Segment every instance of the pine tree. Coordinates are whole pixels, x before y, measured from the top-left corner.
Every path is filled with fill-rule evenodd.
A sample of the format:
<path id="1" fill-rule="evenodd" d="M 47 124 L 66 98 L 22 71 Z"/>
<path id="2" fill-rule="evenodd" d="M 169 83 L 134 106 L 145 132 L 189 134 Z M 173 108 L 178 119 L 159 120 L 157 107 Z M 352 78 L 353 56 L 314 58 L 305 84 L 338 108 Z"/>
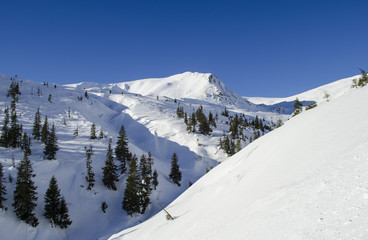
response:
<path id="1" fill-rule="evenodd" d="M 104 134 L 102 128 L 99 133 L 99 139 L 103 139 L 104 138 Z"/>
<path id="2" fill-rule="evenodd" d="M 126 171 L 126 165 L 130 160 L 130 154 L 128 146 L 128 138 L 127 138 L 125 130 L 124 125 L 122 125 L 120 130 L 119 133 L 117 144 L 115 148 L 115 152 L 116 158 L 120 163 L 120 168 L 121 174 L 125 173 Z"/>
<path id="3" fill-rule="evenodd" d="M 95 175 L 92 170 L 92 161 L 91 156 L 92 158 L 93 152 L 92 146 L 91 144 L 89 148 L 85 147 L 86 153 L 86 160 L 87 176 L 85 177 L 88 184 L 87 190 L 91 190 L 93 188 L 94 184 L 95 181 L 94 176 Z"/>
<path id="4" fill-rule="evenodd" d="M 146 209 L 150 203 L 150 195 L 152 191 L 151 182 L 152 178 L 151 180 L 152 169 L 150 164 L 148 160 L 144 154 L 143 154 L 140 160 L 140 164 L 139 166 L 141 178 L 139 189 L 140 195 L 140 206 L 141 204 L 140 213 L 144 214 Z"/>
<path id="5" fill-rule="evenodd" d="M 302 112 L 302 104 L 298 99 L 297 97 L 294 104 L 294 109 L 295 109 L 292 115 L 292 117 L 293 117 L 297 115 Z"/>
<path id="6" fill-rule="evenodd" d="M 17 168 L 17 179 L 15 188 L 14 193 L 14 200 L 13 204 L 15 214 L 19 219 L 32 226 L 35 227 L 38 225 L 38 219 L 35 217 L 34 208 L 38 205 L 34 202 L 37 200 L 37 196 L 36 187 L 32 178 L 35 177 L 31 163 L 26 152 L 25 152 L 22 160 L 19 164 Z"/>
<path id="7" fill-rule="evenodd" d="M 27 133 L 24 132 L 22 139 L 21 146 L 21 148 L 22 150 L 27 152 L 27 155 L 31 155 L 32 151 L 31 153 L 31 139 L 32 138 L 28 137 Z"/>
<path id="8" fill-rule="evenodd" d="M 171 171 L 169 175 L 170 179 L 176 184 L 179 186 L 181 186 L 180 182 L 182 178 L 182 176 L 178 163 L 178 159 L 176 153 L 173 153 L 171 165 Z"/>
<path id="9" fill-rule="evenodd" d="M 57 143 L 57 138 L 55 132 L 55 127 L 53 123 L 51 130 L 51 131 L 48 136 L 47 140 L 45 144 L 44 152 L 44 158 L 49 160 L 53 160 L 57 158 L 55 156 L 56 154 L 56 153 L 59 149 Z"/>
<path id="10" fill-rule="evenodd" d="M 36 140 L 40 140 L 41 138 L 41 123 L 40 108 L 38 108 L 37 112 L 36 112 L 34 121 L 33 125 L 33 129 L 32 134 L 34 139 Z"/>
<path id="11" fill-rule="evenodd" d="M 9 147 L 9 125 L 8 127 L 9 121 L 9 108 L 5 108 L 4 113 L 5 114 L 4 121 L 2 129 L 2 133 L 0 139 L 0 146 L 5 147 Z"/>
<path id="12" fill-rule="evenodd" d="M 95 140 L 93 139 L 97 139 L 96 132 L 96 127 L 94 123 L 92 123 L 90 134 L 90 139 Z"/>
<path id="13" fill-rule="evenodd" d="M 156 168 L 153 173 L 152 182 L 153 188 L 155 191 L 159 183 L 158 180 L 158 174 L 156 170 Z"/>
<path id="14" fill-rule="evenodd" d="M 74 132 L 75 133 L 73 133 L 75 137 L 79 135 L 79 133 L 78 124 L 77 127 Z"/>
<path id="15" fill-rule="evenodd" d="M 11 112 L 10 121 L 9 138 L 9 146 L 13 148 L 15 148 L 20 147 L 22 135 L 22 126 L 19 124 L 16 111 L 16 102 L 14 99 L 11 103 Z"/>
<path id="16" fill-rule="evenodd" d="M 210 135 L 212 132 L 212 130 L 206 116 L 204 115 L 203 111 L 203 107 L 201 106 L 197 109 L 196 114 L 196 118 L 199 123 L 199 132 L 204 135 Z"/>
<path id="17" fill-rule="evenodd" d="M 53 227 L 55 227 L 55 222 L 57 222 L 59 212 L 61 194 L 58 186 L 57 183 L 55 176 L 52 176 L 52 177 L 49 182 L 49 186 L 44 196 L 44 203 L 45 201 L 44 210 L 44 215 L 46 219 L 48 219 L 52 226 Z"/>
<path id="18" fill-rule="evenodd" d="M 5 179 L 4 177 L 3 166 L 1 162 L 0 163 L 0 209 L 7 209 L 4 206 L 4 201 L 7 199 L 5 198 L 6 192 Z"/>
<path id="19" fill-rule="evenodd" d="M 111 147 L 112 139 L 110 138 L 107 151 L 105 165 L 102 169 L 103 169 L 103 178 L 102 180 L 104 185 L 108 188 L 115 191 L 116 189 L 115 182 L 118 181 L 117 167 L 114 162 L 113 155 L 113 151 Z"/>
<path id="20" fill-rule="evenodd" d="M 44 123 L 42 127 L 41 134 L 41 140 L 43 143 L 47 143 L 46 142 L 48 138 L 49 132 L 48 122 L 48 118 L 46 114 L 45 118 Z"/>
<path id="21" fill-rule="evenodd" d="M 62 229 L 66 229 L 70 224 L 71 226 L 72 222 L 69 217 L 67 205 L 65 200 L 64 197 L 61 197 L 59 212 L 59 217 L 57 223 L 56 221 L 56 225 L 60 227 Z"/>
<path id="22" fill-rule="evenodd" d="M 130 162 L 128 174 L 128 176 L 126 180 L 126 187 L 124 193 L 124 197 L 122 203 L 122 208 L 126 211 L 128 215 L 132 216 L 135 213 L 139 213 L 140 211 L 140 204 L 141 206 L 140 199 L 140 188 L 139 190 L 140 182 L 140 178 L 137 167 L 137 160 L 136 156 L 133 156 Z"/>
<path id="23" fill-rule="evenodd" d="M 61 196 L 59 187 L 58 186 L 55 176 L 52 176 L 51 180 L 50 178 L 49 186 L 45 194 L 44 199 L 45 203 L 44 210 L 45 211 L 43 215 L 48 219 L 52 226 L 53 227 L 58 226 L 63 229 L 68 227 L 72 222 L 69 218 L 68 210 L 64 197 Z"/>

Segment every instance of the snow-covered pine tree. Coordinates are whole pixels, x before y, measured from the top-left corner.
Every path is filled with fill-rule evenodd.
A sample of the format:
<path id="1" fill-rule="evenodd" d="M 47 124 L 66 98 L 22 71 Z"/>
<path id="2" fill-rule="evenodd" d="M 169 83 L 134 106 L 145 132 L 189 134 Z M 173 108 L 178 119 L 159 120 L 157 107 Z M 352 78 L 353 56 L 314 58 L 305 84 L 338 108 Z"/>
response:
<path id="1" fill-rule="evenodd" d="M 72 222 L 69 218 L 68 210 L 64 197 L 61 196 L 59 187 L 58 186 L 55 176 L 52 176 L 51 180 L 50 178 L 49 186 L 45 194 L 44 199 L 45 203 L 44 210 L 45 211 L 43 215 L 48 219 L 52 226 L 53 227 L 58 226 L 63 229 L 68 227 Z"/>
<path id="2" fill-rule="evenodd" d="M 41 138 L 41 123 L 40 108 L 38 108 L 37 112 L 36 112 L 33 125 L 33 129 L 32 134 L 34 139 L 36 140 L 40 140 Z"/>
<path id="3" fill-rule="evenodd" d="M 116 158 L 120 163 L 120 168 L 121 174 L 125 173 L 126 171 L 126 165 L 130 160 L 131 153 L 129 151 L 128 144 L 128 140 L 124 126 L 123 124 L 120 129 L 116 147 L 115 148 L 115 152 Z"/>
<path id="4" fill-rule="evenodd" d="M 55 132 L 55 125 L 53 124 L 50 132 L 48 136 L 45 145 L 44 152 L 44 158 L 49 160 L 53 160 L 57 158 L 55 156 L 56 154 L 56 153 L 59 149 L 57 143 L 57 138 Z"/>
<path id="5" fill-rule="evenodd" d="M 173 153 L 171 165 L 171 171 L 169 175 L 170 179 L 176 184 L 179 186 L 181 186 L 181 184 L 180 182 L 182 178 L 182 176 L 179 165 L 178 164 L 178 158 L 176 154 L 177 153 Z"/>
<path id="6" fill-rule="evenodd" d="M 5 108 L 4 111 L 5 117 L 4 115 L 4 120 L 3 124 L 2 131 L 0 138 L 0 146 L 5 148 L 9 147 L 9 118 L 10 120 L 9 113 L 9 108 Z"/>
<path id="7" fill-rule="evenodd" d="M 44 123 L 42 127 L 41 134 L 41 141 L 44 143 L 46 143 L 49 133 L 48 120 L 47 114 L 45 117 Z"/>
<path id="8" fill-rule="evenodd" d="M 90 139 L 95 140 L 93 139 L 97 139 L 96 132 L 96 127 L 94 122 L 93 122 L 91 127 L 90 134 Z"/>
<path id="9" fill-rule="evenodd" d="M 139 213 L 141 204 L 140 201 L 140 177 L 138 172 L 137 163 L 137 159 L 135 155 L 134 155 L 131 160 L 129 165 L 128 176 L 126 180 L 126 187 L 124 193 L 124 197 L 122 203 L 122 208 L 126 211 L 128 215 L 132 216 L 135 213 Z"/>
<path id="10" fill-rule="evenodd" d="M 6 192 L 5 179 L 4 177 L 3 166 L 1 162 L 0 163 L 0 209 L 7 209 L 4 206 L 4 201 L 7 199 L 5 198 Z"/>
<path id="11" fill-rule="evenodd" d="M 112 139 L 110 138 L 107 151 L 105 165 L 102 169 L 103 169 L 103 178 L 102 180 L 104 185 L 108 188 L 115 191 L 116 189 L 115 182 L 118 181 L 117 167 L 114 162 L 113 151 L 111 147 L 112 141 Z"/>
<path id="12" fill-rule="evenodd" d="M 17 179 L 15 188 L 14 193 L 14 200 L 13 204 L 15 214 L 19 219 L 32 226 L 35 227 L 38 225 L 38 220 L 35 215 L 34 210 L 37 205 L 36 203 L 37 197 L 36 187 L 32 178 L 36 176 L 33 172 L 34 172 L 32 165 L 30 161 L 26 152 L 24 152 L 24 156 L 17 168 Z"/>
<path id="13" fill-rule="evenodd" d="M 93 187 L 95 182 L 94 175 L 95 175 L 92 170 L 92 160 L 91 158 L 93 154 L 92 144 L 91 146 L 90 144 L 89 148 L 85 147 L 86 153 L 86 160 L 87 176 L 85 177 L 88 184 L 87 189 L 87 190 L 91 190 Z"/>

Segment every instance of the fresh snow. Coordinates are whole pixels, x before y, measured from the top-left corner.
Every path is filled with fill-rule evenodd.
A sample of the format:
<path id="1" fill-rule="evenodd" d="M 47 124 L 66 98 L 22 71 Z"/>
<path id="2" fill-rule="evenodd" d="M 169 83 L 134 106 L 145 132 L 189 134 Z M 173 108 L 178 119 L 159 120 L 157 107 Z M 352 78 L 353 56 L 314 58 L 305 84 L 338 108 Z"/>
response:
<path id="1" fill-rule="evenodd" d="M 148 239 L 152 240 L 207 239 L 258 239 L 262 240 L 289 239 L 368 239 L 368 134 L 366 120 L 368 116 L 368 87 L 360 89 L 344 89 L 348 92 L 327 102 L 320 103 L 317 108 L 304 112 L 293 118 L 281 127 L 253 142 L 244 149 L 215 168 L 199 180 L 166 208 L 169 213 L 174 216 L 175 220 L 167 220 L 163 211 L 143 223 L 113 235 L 110 240 L 139 240 Z"/>

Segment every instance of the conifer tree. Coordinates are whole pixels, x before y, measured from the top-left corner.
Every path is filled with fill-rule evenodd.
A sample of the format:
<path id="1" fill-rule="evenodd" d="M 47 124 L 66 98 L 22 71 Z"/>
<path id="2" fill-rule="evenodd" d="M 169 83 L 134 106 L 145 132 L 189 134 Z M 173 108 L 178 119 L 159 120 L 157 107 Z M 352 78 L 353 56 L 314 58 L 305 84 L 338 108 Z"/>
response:
<path id="1" fill-rule="evenodd" d="M 126 180 L 126 187 L 124 193 L 124 197 L 122 203 L 122 208 L 126 211 L 128 215 L 132 216 L 135 213 L 139 213 L 141 204 L 140 201 L 141 201 L 140 196 L 140 178 L 137 167 L 137 159 L 135 155 L 134 155 L 131 160 L 129 165 L 128 176 Z"/>
<path id="2" fill-rule="evenodd" d="M 295 109 L 292 115 L 293 116 L 295 116 L 302 112 L 302 104 L 298 99 L 297 97 L 294 104 L 294 109 Z"/>
<path id="3" fill-rule="evenodd" d="M 110 138 L 107 151 L 105 165 L 102 169 L 103 169 L 103 178 L 102 180 L 104 185 L 108 188 L 115 191 L 116 189 L 115 182 L 118 181 L 117 167 L 114 162 L 113 153 L 113 151 L 111 147 L 112 139 Z"/>
<path id="4" fill-rule="evenodd" d="M 213 115 L 211 111 L 209 114 L 208 120 L 209 124 L 210 124 L 214 127 L 216 128 L 217 127 L 216 124 L 215 117 L 214 119 Z"/>
<path id="5" fill-rule="evenodd" d="M 37 112 L 36 112 L 34 121 L 33 125 L 33 129 L 32 134 L 34 139 L 36 140 L 40 140 L 41 138 L 41 123 L 40 108 L 38 108 Z"/>
<path id="6" fill-rule="evenodd" d="M 206 116 L 204 115 L 203 111 L 203 107 L 201 106 L 197 109 L 196 114 L 196 118 L 199 123 L 199 132 L 204 135 L 210 135 L 212 132 L 212 130 Z"/>
<path id="7" fill-rule="evenodd" d="M 139 190 L 140 194 L 140 206 L 141 204 L 140 213 L 144 214 L 147 207 L 150 203 L 150 195 L 152 191 L 151 182 L 152 179 L 151 176 L 152 171 L 151 166 L 148 160 L 144 154 L 143 154 L 140 160 L 140 164 L 139 166 L 141 178 Z"/>
<path id="8" fill-rule="evenodd" d="M 14 99 L 11 103 L 11 112 L 10 121 L 9 138 L 9 143 L 10 147 L 15 148 L 20 147 L 22 135 L 22 126 L 19 124 L 16 111 L 16 102 Z"/>
<path id="9" fill-rule="evenodd" d="M 6 192 L 5 179 L 4 177 L 3 166 L 1 162 L 0 163 L 0 209 L 7 209 L 4 206 L 4 201 L 7 199 L 5 198 Z"/>
<path id="10" fill-rule="evenodd" d="M 59 218 L 56 224 L 58 226 L 62 229 L 66 229 L 68 226 L 72 224 L 72 221 L 70 220 L 67 205 L 64 197 L 62 196 L 61 198 L 59 212 Z"/>
<path id="11" fill-rule="evenodd" d="M 15 188 L 14 193 L 14 200 L 13 204 L 15 214 L 19 219 L 32 226 L 35 227 L 38 225 L 38 220 L 35 216 L 34 209 L 37 205 L 35 202 L 37 199 L 37 194 L 36 190 L 37 188 L 34 183 L 35 182 L 31 179 L 36 176 L 33 172 L 32 164 L 31 163 L 26 152 L 24 152 L 24 156 L 17 168 L 17 179 Z"/>
<path id="12" fill-rule="evenodd" d="M 87 190 L 91 190 L 93 188 L 94 184 L 95 181 L 94 176 L 95 175 L 92 170 L 92 160 L 91 158 L 93 154 L 92 144 L 91 146 L 90 144 L 89 148 L 85 147 L 86 153 L 86 160 L 87 176 L 85 177 L 88 184 L 87 189 Z"/>
<path id="13" fill-rule="evenodd" d="M 99 133 L 99 139 L 103 139 L 104 138 L 104 134 L 102 128 Z"/>
<path id="14" fill-rule="evenodd" d="M 56 179 L 53 175 L 49 182 L 49 186 L 44 196 L 44 203 L 45 201 L 44 210 L 44 215 L 46 219 L 48 219 L 52 226 L 53 227 L 55 227 L 55 222 L 57 222 L 59 206 L 60 206 L 60 200 L 61 196 L 59 188 L 57 184 L 57 180 Z"/>
<path id="15" fill-rule="evenodd" d="M 58 186 L 55 176 L 52 176 L 51 180 L 50 178 L 49 186 L 45 194 L 44 198 L 45 204 L 44 209 L 44 213 L 43 215 L 48 219 L 52 226 L 53 227 L 58 226 L 63 229 L 66 228 L 72 223 L 69 218 L 68 209 L 65 202 L 65 199 L 61 196 L 59 187 Z"/>
<path id="16" fill-rule="evenodd" d="M 153 188 L 155 191 L 159 183 L 158 180 L 158 174 L 156 170 L 156 168 L 153 172 L 152 182 Z"/>
<path id="17" fill-rule="evenodd" d="M 44 158 L 49 160 L 53 160 L 57 158 L 55 156 L 56 154 L 56 153 L 59 149 L 57 143 L 57 138 L 55 132 L 55 128 L 54 123 L 48 136 L 45 145 L 44 152 Z"/>
<path id="18" fill-rule="evenodd" d="M 171 171 L 169 175 L 170 179 L 176 184 L 179 186 L 181 186 L 180 182 L 182 178 L 182 176 L 178 163 L 178 159 L 176 153 L 173 153 L 171 165 Z"/>
<path id="19" fill-rule="evenodd" d="M 128 138 L 127 138 L 124 126 L 123 124 L 120 129 L 116 147 L 115 148 L 115 152 L 116 158 L 120 163 L 120 168 L 121 174 L 125 173 L 126 171 L 126 165 L 130 160 L 130 154 L 128 146 Z"/>
<path id="20" fill-rule="evenodd" d="M 41 140 L 43 143 L 47 143 L 46 142 L 48 138 L 49 132 L 48 122 L 48 118 L 46 114 L 45 118 L 44 123 L 42 127 L 41 134 Z"/>
<path id="21" fill-rule="evenodd" d="M 96 132 L 96 127 L 94 122 L 93 121 L 91 128 L 90 135 L 90 139 L 95 140 L 93 139 L 97 139 Z"/>
<path id="22" fill-rule="evenodd" d="M 77 127 L 74 132 L 75 133 L 73 133 L 75 137 L 79 135 L 79 133 L 78 124 Z"/>
<path id="23" fill-rule="evenodd" d="M 28 136 L 26 132 L 24 132 L 22 139 L 21 148 L 22 150 L 27 152 L 27 155 L 31 155 L 32 151 L 31 153 L 31 138 L 29 137 Z"/>
<path id="24" fill-rule="evenodd" d="M 8 127 L 9 121 L 9 108 L 5 108 L 4 113 L 5 114 L 4 121 L 2 129 L 2 133 L 0 139 L 0 146 L 5 147 L 9 147 L 9 125 Z"/>

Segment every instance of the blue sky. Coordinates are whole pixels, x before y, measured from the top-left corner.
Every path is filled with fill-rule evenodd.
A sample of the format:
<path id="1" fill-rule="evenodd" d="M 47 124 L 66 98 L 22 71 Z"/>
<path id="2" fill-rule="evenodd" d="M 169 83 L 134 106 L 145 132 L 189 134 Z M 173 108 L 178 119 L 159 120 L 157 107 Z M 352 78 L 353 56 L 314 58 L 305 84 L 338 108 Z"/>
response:
<path id="1" fill-rule="evenodd" d="M 110 0 L 100 1 L 77 1 L 59 0 L 37 1 L 1 0 L 0 5 L 0 73 L 16 75 L 36 81 L 62 84 L 86 81 L 111 83 L 153 77 L 163 77 L 187 71 L 212 72 L 234 91 L 244 96 L 286 97 L 346 77 L 359 74 L 358 68 L 368 69 L 367 18 L 368 1 L 322 1 L 278 1 L 274 0 L 252 1 L 151 0 L 119 1 Z"/>

